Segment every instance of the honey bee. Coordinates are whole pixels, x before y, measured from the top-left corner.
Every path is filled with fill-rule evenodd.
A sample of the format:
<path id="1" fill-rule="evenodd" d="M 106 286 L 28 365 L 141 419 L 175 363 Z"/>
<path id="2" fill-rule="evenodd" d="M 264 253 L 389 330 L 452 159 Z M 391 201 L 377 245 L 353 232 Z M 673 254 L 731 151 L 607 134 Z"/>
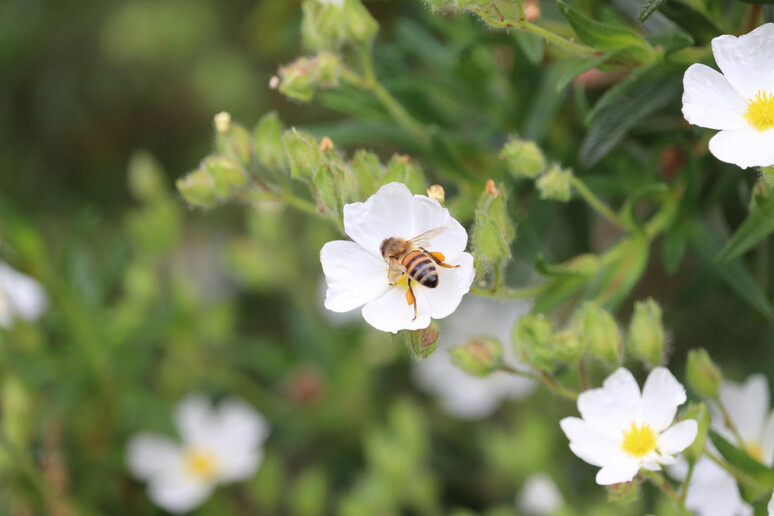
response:
<path id="1" fill-rule="evenodd" d="M 430 240 L 444 232 L 447 228 L 443 226 L 423 233 L 409 240 L 396 237 L 388 237 L 381 243 L 380 250 L 383 257 L 389 265 L 388 278 L 390 285 L 394 285 L 403 275 L 407 275 L 407 286 L 406 299 L 409 306 L 414 305 L 414 321 L 417 316 L 417 306 L 412 287 L 412 281 L 429 288 L 434 288 L 438 287 L 439 277 L 437 267 L 452 268 L 460 267 L 460 265 L 451 265 L 444 263 L 445 257 L 442 253 L 426 251 L 425 247 L 429 247 Z"/>

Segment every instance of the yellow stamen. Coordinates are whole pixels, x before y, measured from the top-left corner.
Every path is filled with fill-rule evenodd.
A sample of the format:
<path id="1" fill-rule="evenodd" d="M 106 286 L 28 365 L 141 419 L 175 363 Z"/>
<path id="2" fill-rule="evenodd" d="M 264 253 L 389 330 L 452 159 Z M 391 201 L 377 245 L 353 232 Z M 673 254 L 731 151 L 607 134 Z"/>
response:
<path id="1" fill-rule="evenodd" d="M 755 442 L 747 442 L 744 447 L 748 454 L 754 459 L 762 463 L 763 455 L 763 451 L 759 443 Z"/>
<path id="2" fill-rule="evenodd" d="M 192 476 L 205 480 L 211 480 L 218 474 L 218 468 L 217 457 L 209 450 L 193 448 L 185 452 L 184 461 L 186 471 Z"/>
<path id="3" fill-rule="evenodd" d="M 645 456 L 656 449 L 657 441 L 657 437 L 655 433 L 648 424 L 643 424 L 639 427 L 633 422 L 630 429 L 623 431 L 624 439 L 621 448 L 628 454 L 636 458 L 640 458 Z"/>
<path id="4" fill-rule="evenodd" d="M 744 116 L 751 125 L 760 132 L 774 128 L 774 93 L 770 94 L 759 90 L 754 99 L 749 99 L 748 108 Z"/>

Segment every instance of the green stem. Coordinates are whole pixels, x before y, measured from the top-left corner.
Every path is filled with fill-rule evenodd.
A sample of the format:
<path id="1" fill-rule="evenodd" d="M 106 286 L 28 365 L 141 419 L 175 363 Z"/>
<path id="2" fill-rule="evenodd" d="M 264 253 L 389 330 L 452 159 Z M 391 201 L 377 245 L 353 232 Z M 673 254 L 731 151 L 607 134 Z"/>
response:
<path id="1" fill-rule="evenodd" d="M 491 10 L 493 6 L 486 8 L 474 8 L 475 12 L 479 15 L 484 22 L 493 27 L 500 28 L 520 28 L 526 30 L 563 49 L 573 54 L 585 57 L 599 56 L 603 53 L 595 48 L 580 44 L 574 42 L 528 21 L 524 17 L 523 8 L 520 1 L 518 4 L 520 19 L 511 19 L 504 16 L 497 10 L 498 18 L 496 19 L 491 16 Z"/>
<path id="2" fill-rule="evenodd" d="M 627 227 L 622 218 L 617 214 L 594 194 L 586 185 L 583 181 L 573 175 L 571 178 L 571 183 L 578 192 L 590 206 L 616 226 L 626 231 Z"/>
<path id="3" fill-rule="evenodd" d="M 660 209 L 648 222 L 645 227 L 645 233 L 649 241 L 653 239 L 672 223 L 678 210 L 680 200 L 684 192 L 684 187 L 680 185 L 673 188 L 666 200 Z"/>
<path id="4" fill-rule="evenodd" d="M 690 482 L 691 482 L 695 467 L 696 461 L 690 461 L 689 464 L 688 471 L 682 486 L 679 499 L 683 503 L 685 503 Z"/>
<path id="5" fill-rule="evenodd" d="M 686 515 L 690 515 L 692 514 L 685 506 L 684 502 L 671 485 L 666 480 L 661 473 L 642 469 L 641 471 L 641 475 L 649 480 L 673 501 L 680 514 Z"/>

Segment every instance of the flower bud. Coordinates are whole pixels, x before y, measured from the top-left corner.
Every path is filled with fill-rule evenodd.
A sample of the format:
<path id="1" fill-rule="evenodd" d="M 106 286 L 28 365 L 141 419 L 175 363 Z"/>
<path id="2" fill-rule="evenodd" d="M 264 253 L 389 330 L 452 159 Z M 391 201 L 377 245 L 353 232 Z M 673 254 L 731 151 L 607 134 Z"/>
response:
<path id="1" fill-rule="evenodd" d="M 409 156 L 395 154 L 392 158 L 390 162 L 387 166 L 387 170 L 381 181 L 382 185 L 394 182 L 399 182 L 405 184 L 411 192 L 424 192 L 426 189 L 426 183 L 424 174 L 421 168 L 411 160 Z"/>
<path id="2" fill-rule="evenodd" d="M 662 312 L 659 305 L 650 297 L 647 301 L 635 303 L 634 312 L 630 322 L 627 347 L 631 355 L 642 360 L 651 367 L 655 367 L 663 363 L 665 344 L 665 333 L 662 321 Z"/>
<path id="3" fill-rule="evenodd" d="M 225 122 L 223 115 L 229 115 L 224 112 L 218 114 L 214 123 L 216 128 L 215 141 L 215 145 L 217 153 L 223 156 L 231 157 L 246 165 L 250 162 L 252 150 L 251 149 L 251 137 L 248 131 L 242 126 L 231 121 L 229 116 L 228 122 Z M 217 120 L 218 116 L 222 119 Z"/>
<path id="4" fill-rule="evenodd" d="M 761 167 L 761 176 L 764 180 L 766 182 L 770 185 L 774 185 L 774 165 L 766 167 Z"/>
<path id="5" fill-rule="evenodd" d="M 213 207 L 216 201 L 215 197 L 214 180 L 208 172 L 202 169 L 197 169 L 176 181 L 176 186 L 181 195 L 186 202 L 193 206 L 204 208 L 209 208 Z"/>
<path id="6" fill-rule="evenodd" d="M 556 347 L 556 355 L 559 360 L 571 364 L 579 361 L 585 352 L 585 345 L 577 333 L 571 330 L 566 330 L 555 334 L 554 338 Z"/>
<path id="7" fill-rule="evenodd" d="M 610 313 L 593 302 L 586 302 L 574 315 L 570 326 L 580 337 L 583 344 L 592 355 L 615 367 L 620 366 L 622 353 L 622 338 L 616 322 Z"/>
<path id="8" fill-rule="evenodd" d="M 337 50 L 344 42 L 346 38 L 346 27 L 344 11 L 344 2 L 325 2 L 317 0 L 305 0 L 302 5 L 303 16 L 301 29 L 304 46 L 312 50 Z"/>
<path id="9" fill-rule="evenodd" d="M 572 172 L 568 169 L 563 169 L 557 165 L 553 165 L 547 172 L 536 181 L 536 186 L 540 192 L 541 199 L 550 199 L 565 202 L 569 200 L 571 196 L 571 184 Z"/>
<path id="10" fill-rule="evenodd" d="M 347 24 L 346 29 L 347 38 L 351 41 L 363 44 L 368 44 L 373 40 L 377 33 L 379 28 L 379 24 L 371 15 L 367 8 L 362 4 L 360 0 L 347 0 L 345 7 Z"/>
<path id="11" fill-rule="evenodd" d="M 639 498 L 639 482 L 635 481 L 630 482 L 626 482 L 614 484 L 607 486 L 608 501 L 622 505 L 627 505 L 635 501 Z"/>
<path id="12" fill-rule="evenodd" d="M 499 265 L 511 257 L 510 247 L 515 235 L 515 228 L 507 211 L 507 195 L 495 186 L 493 181 L 489 180 L 484 192 L 480 198 L 475 215 L 475 227 L 473 233 L 473 244 L 477 255 L 481 256 L 488 264 Z"/>
<path id="13" fill-rule="evenodd" d="M 286 157 L 290 165 L 291 175 L 295 178 L 305 180 L 311 180 L 320 168 L 322 161 L 322 154 L 316 140 L 310 135 L 292 128 L 284 133 L 283 140 Z"/>
<path id="14" fill-rule="evenodd" d="M 693 391 L 700 396 L 709 399 L 717 399 L 720 386 L 723 378 L 720 370 L 710 357 L 706 350 L 701 348 L 689 351 L 687 360 L 686 373 L 688 383 Z"/>
<path id="15" fill-rule="evenodd" d="M 213 188 L 216 195 L 222 199 L 229 197 L 236 190 L 247 184 L 247 177 L 240 164 L 234 159 L 223 156 L 209 156 L 204 159 L 202 164 L 204 169 L 213 179 Z"/>
<path id="16" fill-rule="evenodd" d="M 418 330 L 405 330 L 398 333 L 407 339 L 407 343 L 413 354 L 416 358 L 421 359 L 428 358 L 436 349 L 439 343 L 439 337 L 440 333 L 437 324 L 433 321 L 427 328 Z"/>
<path id="17" fill-rule="evenodd" d="M 459 346 L 457 346 L 449 350 L 450 357 L 453 364 L 468 373 L 475 376 L 483 377 L 487 376 L 498 369 L 503 365 L 503 359 L 501 345 L 498 340 L 491 338 L 478 338 Z"/>
<path id="18" fill-rule="evenodd" d="M 138 151 L 131 156 L 128 168 L 128 178 L 129 188 L 134 197 L 139 200 L 149 202 L 167 196 L 167 191 L 164 175 L 159 164 L 156 160 L 150 153 L 143 151 Z"/>
<path id="19" fill-rule="evenodd" d="M 263 166 L 273 170 L 281 169 L 285 167 L 287 163 L 283 141 L 283 127 L 276 113 L 272 112 L 265 115 L 260 119 L 254 130 L 254 141 L 256 158 Z"/>
<path id="20" fill-rule="evenodd" d="M 318 55 L 311 59 L 304 57 L 298 59 L 292 63 L 281 68 L 278 72 L 279 82 L 278 87 L 280 92 L 289 97 L 308 102 L 314 95 L 316 88 L 337 88 L 341 66 L 340 58 L 336 55 L 326 51 L 321 51 Z"/>
<path id="21" fill-rule="evenodd" d="M 526 363 L 534 366 L 539 369 L 549 371 L 554 368 L 556 361 L 556 352 L 552 324 L 542 314 L 522 316 L 517 322 L 512 333 L 512 337 L 514 348 L 518 356 Z"/>
<path id="22" fill-rule="evenodd" d="M 506 143 L 500 154 L 500 158 L 505 160 L 509 170 L 514 177 L 522 177 L 533 178 L 544 171 L 546 167 L 546 163 L 545 158 L 542 152 L 535 142 L 530 140 L 522 140 L 517 138 L 513 138 Z"/>
<path id="23" fill-rule="evenodd" d="M 689 461 L 694 462 L 698 460 L 703 455 L 707 435 L 711 421 L 709 411 L 704 403 L 699 403 L 690 405 L 685 412 L 681 420 L 692 419 L 697 421 L 698 425 L 698 431 L 696 439 L 689 447 L 685 449 L 683 453 Z"/>
<path id="24" fill-rule="evenodd" d="M 384 175 L 384 169 L 377 155 L 361 149 L 355 153 L 351 163 L 351 169 L 356 182 L 358 186 L 357 193 L 359 199 L 367 198 L 377 190 L 380 178 Z"/>

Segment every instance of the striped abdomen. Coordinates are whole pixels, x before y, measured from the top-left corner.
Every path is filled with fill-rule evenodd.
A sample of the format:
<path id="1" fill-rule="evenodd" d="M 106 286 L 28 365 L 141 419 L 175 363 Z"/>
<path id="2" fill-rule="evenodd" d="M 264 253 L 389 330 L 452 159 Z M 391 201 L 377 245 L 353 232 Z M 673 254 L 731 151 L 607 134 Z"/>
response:
<path id="1" fill-rule="evenodd" d="M 406 269 L 409 278 L 426 287 L 435 288 L 438 284 L 438 272 L 432 259 L 422 252 L 423 251 L 415 250 L 408 253 L 401 262 Z"/>

